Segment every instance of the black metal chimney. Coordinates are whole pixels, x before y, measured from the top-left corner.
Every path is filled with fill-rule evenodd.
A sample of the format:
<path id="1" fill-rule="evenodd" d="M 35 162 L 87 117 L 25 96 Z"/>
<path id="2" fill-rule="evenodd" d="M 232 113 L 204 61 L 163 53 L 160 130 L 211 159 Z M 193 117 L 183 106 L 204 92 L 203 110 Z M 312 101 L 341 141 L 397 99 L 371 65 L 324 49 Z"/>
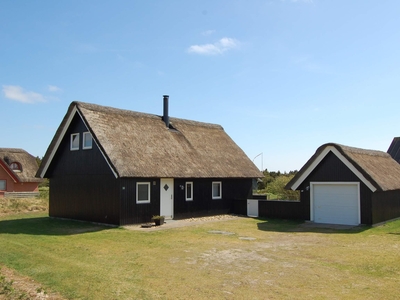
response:
<path id="1" fill-rule="evenodd" d="M 169 128 L 169 119 L 168 108 L 168 104 L 169 96 L 167 95 L 163 95 L 163 120 L 165 123 L 167 128 Z"/>

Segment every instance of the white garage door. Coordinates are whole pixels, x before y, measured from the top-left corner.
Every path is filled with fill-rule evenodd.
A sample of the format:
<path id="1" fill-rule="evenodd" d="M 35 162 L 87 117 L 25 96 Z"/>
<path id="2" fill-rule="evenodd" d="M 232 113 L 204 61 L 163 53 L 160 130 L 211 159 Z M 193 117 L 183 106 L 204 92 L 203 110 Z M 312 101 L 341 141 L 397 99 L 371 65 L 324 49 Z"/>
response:
<path id="1" fill-rule="evenodd" d="M 359 189 L 358 184 L 313 184 L 313 208 L 314 222 L 321 223 L 351 225 L 356 225 L 360 224 L 359 215 Z"/>

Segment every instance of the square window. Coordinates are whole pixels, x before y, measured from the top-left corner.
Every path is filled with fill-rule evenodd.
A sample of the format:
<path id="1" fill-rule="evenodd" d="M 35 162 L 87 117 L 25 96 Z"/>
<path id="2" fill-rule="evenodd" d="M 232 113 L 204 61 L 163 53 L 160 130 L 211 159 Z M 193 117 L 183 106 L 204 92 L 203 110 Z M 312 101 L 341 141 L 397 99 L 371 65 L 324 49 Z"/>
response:
<path id="1" fill-rule="evenodd" d="M 83 135 L 83 149 L 91 149 L 92 147 L 92 137 L 90 133 L 91 132 L 84 132 Z"/>
<path id="2" fill-rule="evenodd" d="M 0 190 L 5 191 L 6 189 L 6 180 L 0 180 Z"/>
<path id="3" fill-rule="evenodd" d="M 150 203 L 150 182 L 142 182 L 136 184 L 136 203 Z"/>
<path id="4" fill-rule="evenodd" d="M 79 133 L 73 133 L 72 135 L 71 133 L 70 149 L 71 150 L 79 150 Z"/>
<path id="5" fill-rule="evenodd" d="M 193 199 L 193 182 L 186 182 L 185 197 L 186 201 L 192 201 Z"/>
<path id="6" fill-rule="evenodd" d="M 222 197 L 222 182 L 212 182 L 212 199 L 221 199 Z"/>

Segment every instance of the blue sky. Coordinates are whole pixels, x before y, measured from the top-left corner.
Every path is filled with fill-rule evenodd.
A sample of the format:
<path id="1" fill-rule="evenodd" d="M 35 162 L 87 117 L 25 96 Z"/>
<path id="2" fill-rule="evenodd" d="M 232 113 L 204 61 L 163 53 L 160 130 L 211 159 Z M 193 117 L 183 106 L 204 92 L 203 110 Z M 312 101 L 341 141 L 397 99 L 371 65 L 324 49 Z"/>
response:
<path id="1" fill-rule="evenodd" d="M 170 116 L 219 124 L 258 166 L 271 171 L 286 171 L 300 169 L 320 145 L 331 142 L 368 149 L 387 151 L 393 137 L 400 136 L 399 120 L 400 104 L 400 1 L 352 0 L 284 0 L 220 1 L 214 0 L 190 1 L 180 0 L 128 1 L 78 0 L 41 1 L 3 0 L 0 7 L 0 86 L 1 116 L 0 147 L 22 148 L 35 156 L 43 156 L 70 103 L 75 100 L 154 114 L 162 115 L 162 95 L 170 95 Z"/>

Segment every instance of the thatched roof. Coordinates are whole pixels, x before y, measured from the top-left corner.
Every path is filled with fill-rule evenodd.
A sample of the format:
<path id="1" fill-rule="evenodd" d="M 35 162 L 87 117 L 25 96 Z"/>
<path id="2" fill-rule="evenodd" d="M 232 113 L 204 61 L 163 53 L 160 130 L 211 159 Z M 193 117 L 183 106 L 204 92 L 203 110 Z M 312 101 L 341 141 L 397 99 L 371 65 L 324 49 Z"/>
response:
<path id="1" fill-rule="evenodd" d="M 332 152 L 337 156 L 373 191 L 383 191 L 400 189 L 400 165 L 386 152 L 356 148 L 333 143 L 329 143 L 323 145 L 317 149 L 316 153 L 312 156 L 296 175 L 286 186 L 286 188 L 296 189 L 326 155 L 327 153 Z"/>
<path id="2" fill-rule="evenodd" d="M 38 165 L 34 156 L 30 155 L 29 153 L 22 149 L 8 148 L 0 148 L 0 158 L 2 167 L 6 168 L 6 172 L 10 174 L 13 178 L 20 182 L 41 182 L 43 179 L 36 178 L 35 175 L 38 169 Z M 13 171 L 9 165 L 13 163 L 18 163 L 21 167 L 22 171 Z"/>
<path id="3" fill-rule="evenodd" d="M 43 167 L 38 173 L 43 176 L 55 152 L 57 146 L 72 115 L 78 112 L 117 177 L 198 178 L 253 178 L 262 177 L 261 173 L 253 163 L 225 132 L 221 126 L 217 125 L 174 118 L 169 118 L 172 129 L 168 129 L 160 116 L 119 109 L 80 102 L 72 102 L 44 158 Z"/>

